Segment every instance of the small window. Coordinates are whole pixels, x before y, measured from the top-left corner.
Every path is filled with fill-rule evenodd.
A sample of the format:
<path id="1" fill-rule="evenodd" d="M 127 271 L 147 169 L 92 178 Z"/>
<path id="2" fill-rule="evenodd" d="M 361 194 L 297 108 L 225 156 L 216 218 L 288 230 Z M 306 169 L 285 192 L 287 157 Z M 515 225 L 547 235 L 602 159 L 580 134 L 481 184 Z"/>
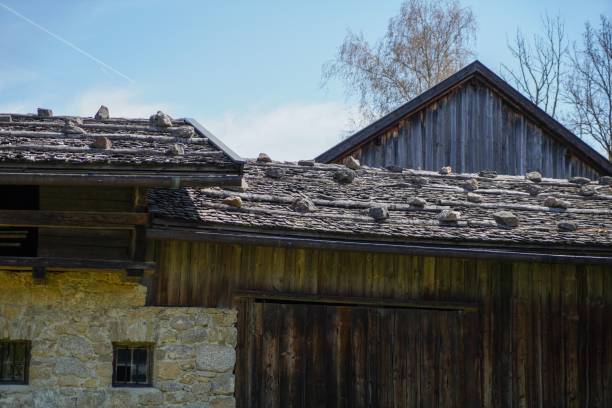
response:
<path id="1" fill-rule="evenodd" d="M 144 387 L 152 385 L 151 379 L 152 375 L 152 347 L 144 345 L 116 345 L 113 345 L 113 386 L 120 387 Z"/>
<path id="2" fill-rule="evenodd" d="M 30 357 L 30 343 L 27 341 L 0 341 L 0 384 L 28 384 L 28 369 Z"/>

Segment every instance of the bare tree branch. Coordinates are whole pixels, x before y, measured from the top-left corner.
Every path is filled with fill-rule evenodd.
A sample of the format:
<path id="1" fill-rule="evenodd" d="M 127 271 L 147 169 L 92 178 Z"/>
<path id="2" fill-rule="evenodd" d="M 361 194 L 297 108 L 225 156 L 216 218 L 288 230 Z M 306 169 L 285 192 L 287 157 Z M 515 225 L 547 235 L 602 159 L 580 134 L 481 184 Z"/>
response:
<path id="1" fill-rule="evenodd" d="M 460 69 L 474 54 L 471 47 L 475 38 L 476 22 L 471 10 L 460 6 L 457 0 L 444 0 L 433 2 L 426 0 L 408 0 L 403 3 L 399 14 L 390 19 L 385 36 L 374 45 L 370 45 L 362 36 L 349 32 L 339 50 L 336 58 L 323 66 L 322 78 L 324 83 L 334 79 L 341 79 L 346 87 L 347 96 L 358 96 L 360 105 L 360 112 L 365 120 L 370 121 L 389 112 L 399 105 L 408 101 Z"/>
<path id="2" fill-rule="evenodd" d="M 534 35 L 530 43 L 521 32 L 517 31 L 514 41 L 507 44 L 511 54 L 518 64 L 518 68 L 514 69 L 504 64 L 501 65 L 502 77 L 511 82 L 534 103 L 543 109 L 553 117 L 557 117 L 562 86 L 565 74 L 564 67 L 569 54 L 564 22 L 559 16 L 552 18 L 546 14 L 542 19 L 544 30 L 543 34 Z"/>
<path id="3" fill-rule="evenodd" d="M 612 160 L 612 23 L 603 14 L 600 19 L 600 26 L 596 29 L 587 23 L 580 48 L 575 45 L 571 57 L 571 72 L 565 83 L 565 99 L 572 109 L 568 119 L 570 125 L 576 133 L 582 137 L 590 137 L 606 151 L 608 158 Z"/>

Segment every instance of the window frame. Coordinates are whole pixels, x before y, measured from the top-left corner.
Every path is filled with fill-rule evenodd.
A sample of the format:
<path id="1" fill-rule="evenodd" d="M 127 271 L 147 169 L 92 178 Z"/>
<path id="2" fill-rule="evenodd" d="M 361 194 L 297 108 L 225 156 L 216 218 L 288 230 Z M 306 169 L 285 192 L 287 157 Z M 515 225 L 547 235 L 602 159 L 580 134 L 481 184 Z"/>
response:
<path id="1" fill-rule="evenodd" d="M 0 355 L 0 386 L 9 385 L 29 385 L 29 376 L 31 357 L 31 341 L 27 340 L 20 340 L 0 339 L 0 350 L 2 350 L 2 346 L 13 345 L 21 345 L 25 346 L 24 367 L 23 380 L 2 380 L 2 373 L 4 369 L 4 362 L 2 359 L 2 355 Z M 13 371 L 16 364 L 15 358 L 13 355 Z"/>
<path id="2" fill-rule="evenodd" d="M 119 343 L 113 343 L 112 376 L 112 387 L 117 388 L 148 388 L 153 387 L 153 377 L 154 345 L 150 343 L 127 343 L 121 342 Z M 147 379 L 146 383 L 128 382 L 117 382 L 118 354 L 119 349 L 128 349 L 130 352 L 130 358 L 133 366 L 134 350 L 139 349 L 145 349 L 147 352 L 147 357 L 146 364 L 147 362 L 146 373 Z"/>

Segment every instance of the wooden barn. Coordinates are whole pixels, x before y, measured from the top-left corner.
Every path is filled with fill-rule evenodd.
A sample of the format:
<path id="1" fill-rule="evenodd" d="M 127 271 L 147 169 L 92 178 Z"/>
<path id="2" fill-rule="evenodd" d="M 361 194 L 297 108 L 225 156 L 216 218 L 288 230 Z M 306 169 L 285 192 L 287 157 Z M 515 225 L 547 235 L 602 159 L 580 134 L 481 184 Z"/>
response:
<path id="1" fill-rule="evenodd" d="M 343 163 L 350 155 L 371 167 L 397 166 L 415 169 L 436 170 L 443 166 L 450 166 L 460 172 L 477 172 L 483 170 L 492 170 L 501 174 L 520 175 L 530 171 L 538 171 L 546 177 L 563 178 L 582 176 L 594 179 L 603 175 L 612 175 L 612 164 L 587 144 L 531 102 L 481 63 L 475 61 L 447 79 L 318 156 L 316 160 L 323 163 Z"/>
<path id="2" fill-rule="evenodd" d="M 172 119 L 159 112 L 148 120 L 109 118 L 104 109 L 94 118 L 0 115 L 0 182 L 3 186 L 0 283 L 0 406 L 23 407 L 234 407 L 414 407 L 609 406 L 612 399 L 612 215 L 612 177 L 553 179 L 535 174 L 507 176 L 490 172 L 441 174 L 424 170 L 352 168 L 337 164 L 275 162 L 263 155 L 256 161 L 243 161 L 192 119 Z"/>
<path id="3" fill-rule="evenodd" d="M 612 315 L 612 191 L 605 177 L 595 184 L 583 178 L 564 180 L 501 176 L 490 173 L 441 175 L 424 171 L 350 170 L 340 165 L 247 162 L 242 190 L 219 188 L 151 191 L 148 205 L 154 221 L 149 231 L 150 259 L 157 263 L 157 276 L 149 304 L 238 309 L 238 336 L 236 370 L 236 398 L 239 406 L 406 406 L 558 406 L 607 406 L 612 399 L 612 329 L 606 322 Z"/>

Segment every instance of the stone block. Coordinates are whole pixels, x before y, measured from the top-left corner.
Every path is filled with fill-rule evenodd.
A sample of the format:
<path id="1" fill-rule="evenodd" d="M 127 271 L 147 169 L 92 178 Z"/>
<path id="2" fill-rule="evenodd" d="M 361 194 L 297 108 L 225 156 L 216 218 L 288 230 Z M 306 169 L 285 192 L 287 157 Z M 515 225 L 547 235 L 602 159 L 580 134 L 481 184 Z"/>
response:
<path id="1" fill-rule="evenodd" d="M 235 364 L 235 350 L 233 347 L 229 346 L 214 344 L 205 344 L 198 349 L 196 360 L 196 365 L 198 370 L 218 372 L 225 372 L 233 369 Z"/>

